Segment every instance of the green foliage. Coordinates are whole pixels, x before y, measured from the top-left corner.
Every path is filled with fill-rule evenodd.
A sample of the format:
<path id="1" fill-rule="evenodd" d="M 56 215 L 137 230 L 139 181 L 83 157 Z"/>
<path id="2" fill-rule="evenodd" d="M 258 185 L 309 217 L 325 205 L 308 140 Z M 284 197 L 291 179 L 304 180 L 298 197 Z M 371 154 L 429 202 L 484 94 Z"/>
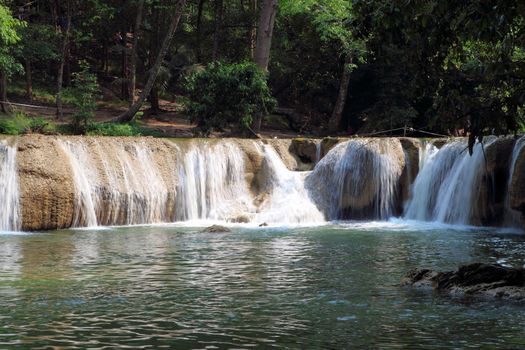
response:
<path id="1" fill-rule="evenodd" d="M 88 130 L 89 123 L 93 117 L 97 107 L 96 101 L 98 97 L 99 86 L 95 75 L 89 71 L 89 67 L 86 63 L 82 63 L 80 72 L 73 73 L 72 86 L 68 88 L 64 91 L 64 95 L 71 100 L 77 111 L 73 116 L 71 123 L 72 132 L 82 134 L 87 132 Z"/>
<path id="2" fill-rule="evenodd" d="M 53 134 L 57 132 L 55 125 L 48 122 L 40 117 L 36 118 L 32 118 L 22 113 L 16 113 L 12 115 L 6 115 L 0 116 L 0 133 L 10 135 L 17 135 L 30 133 Z"/>
<path id="3" fill-rule="evenodd" d="M 13 73 L 23 71 L 22 66 L 15 61 L 11 50 L 13 45 L 17 43 L 21 38 L 17 32 L 20 28 L 25 27 L 25 23 L 13 17 L 10 10 L 0 3 L 0 70 L 7 74 L 8 76 Z"/>
<path id="4" fill-rule="evenodd" d="M 248 128 L 256 114 L 269 114 L 275 106 L 275 101 L 271 96 L 267 83 L 267 78 L 265 73 L 253 63 L 231 64 L 226 64 L 219 62 L 209 64 L 203 71 L 193 73 L 187 78 L 186 87 L 189 99 L 185 103 L 187 113 L 193 121 L 197 122 L 199 127 L 208 133 L 214 129 L 221 130 L 225 127 L 232 124 Z"/>
<path id="5" fill-rule="evenodd" d="M 141 129 L 137 124 L 105 123 L 89 123 L 87 131 L 87 135 L 94 136 L 142 136 Z"/>

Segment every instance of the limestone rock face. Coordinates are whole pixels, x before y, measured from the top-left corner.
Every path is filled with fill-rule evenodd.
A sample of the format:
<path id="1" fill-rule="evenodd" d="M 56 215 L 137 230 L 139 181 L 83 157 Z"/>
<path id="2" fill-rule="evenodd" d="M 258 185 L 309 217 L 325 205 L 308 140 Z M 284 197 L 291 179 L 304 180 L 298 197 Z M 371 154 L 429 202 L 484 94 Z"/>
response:
<path id="1" fill-rule="evenodd" d="M 318 155 L 318 146 L 320 146 L 321 140 L 309 139 L 293 139 L 291 145 L 291 149 L 292 153 L 296 155 L 305 165 L 309 165 L 308 169 L 303 170 L 311 170 L 317 161 L 319 161 L 318 156 L 320 157 L 320 151 Z"/>
<path id="2" fill-rule="evenodd" d="M 338 144 L 345 141 L 348 141 L 348 139 L 341 138 L 325 137 L 321 142 L 321 152 L 320 157 L 322 158 L 329 153 L 331 149 L 335 147 Z"/>
<path id="3" fill-rule="evenodd" d="M 405 167 L 403 168 L 403 172 L 400 179 L 400 184 L 399 197 L 400 199 L 398 207 L 398 212 L 401 213 L 403 209 L 403 205 L 410 197 L 410 192 L 411 186 L 416 178 L 419 171 L 419 155 L 421 143 L 418 139 L 408 138 L 400 138 L 399 140 L 402 146 L 405 156 Z"/>
<path id="4" fill-rule="evenodd" d="M 22 224 L 22 230 L 26 231 L 65 228 L 71 226 L 73 218 L 73 211 L 75 191 L 72 172 L 66 155 L 56 142 L 56 138 L 44 136 L 33 135 L 20 137 L 18 141 L 17 165 L 19 175 L 20 197 Z"/>
<path id="5" fill-rule="evenodd" d="M 462 266 L 456 271 L 440 272 L 424 269 L 415 269 L 407 273 L 401 283 L 402 285 L 426 289 L 432 289 L 444 294 L 451 296 L 462 297 L 479 297 L 518 300 L 523 300 L 525 297 L 525 274 L 523 269 L 517 269 L 496 265 L 476 263 Z"/>
<path id="6" fill-rule="evenodd" d="M 474 209 L 475 216 L 474 219 L 476 224 L 481 225 L 495 225 L 503 219 L 506 196 L 507 196 L 507 182 L 509 178 L 509 171 L 514 144 L 515 142 L 513 138 L 498 138 L 487 146 L 485 150 L 485 166 L 478 189 L 478 193 L 475 194 Z"/>

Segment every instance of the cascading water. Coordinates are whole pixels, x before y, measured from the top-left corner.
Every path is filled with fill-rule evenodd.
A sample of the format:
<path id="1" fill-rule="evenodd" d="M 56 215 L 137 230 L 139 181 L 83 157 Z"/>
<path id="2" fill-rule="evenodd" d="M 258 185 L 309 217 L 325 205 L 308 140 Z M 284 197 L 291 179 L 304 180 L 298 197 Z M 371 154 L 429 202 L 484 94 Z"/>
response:
<path id="1" fill-rule="evenodd" d="M 310 188 L 316 189 L 316 202 L 321 204 L 329 219 L 363 219 L 367 218 L 380 219 L 386 219 L 392 216 L 395 212 L 397 188 L 404 166 L 405 156 L 399 140 L 393 139 L 361 139 L 352 140 L 338 144 L 320 161 L 312 173 L 308 177 L 307 182 Z"/>
<path id="2" fill-rule="evenodd" d="M 160 166 L 167 167 L 167 173 L 174 172 L 174 158 L 162 157 L 162 161 L 156 161 L 153 155 L 155 148 L 140 142 L 122 143 L 117 140 L 106 141 L 101 143 L 93 139 L 88 143 L 78 139 L 73 141 L 59 141 L 62 147 L 69 158 L 73 173 L 76 190 L 73 226 L 78 227 L 106 225 L 128 225 L 172 221 L 171 211 L 175 189 L 173 184 L 168 184 L 161 173 Z"/>
<path id="3" fill-rule="evenodd" d="M 200 219 L 227 220 L 248 212 L 253 211 L 252 202 L 245 179 L 245 167 L 242 151 L 234 143 L 222 141 L 217 143 L 191 143 L 178 167 L 179 184 L 177 188 L 176 213 L 177 220 L 195 220 Z"/>
<path id="4" fill-rule="evenodd" d="M 412 197 L 406 208 L 405 218 L 424 221 L 435 221 L 456 224 L 471 224 L 473 220 L 473 204 L 481 176 L 485 170 L 485 166 L 483 145 L 478 143 L 474 147 L 473 156 L 469 155 L 466 141 L 455 141 L 446 145 L 437 152 L 431 151 L 415 181 L 412 192 Z"/>
<path id="5" fill-rule="evenodd" d="M 0 231 L 18 231 L 20 228 L 20 211 L 18 178 L 16 164 L 16 156 L 17 150 L 16 146 L 9 146 L 6 141 L 2 140 L 0 143 L 0 222 Z"/>
<path id="6" fill-rule="evenodd" d="M 505 200 L 505 214 L 504 221 L 505 225 L 510 226 L 518 227 L 522 226 L 522 214 L 517 211 L 512 209 L 510 205 L 510 195 L 512 183 L 515 172 L 516 163 L 520 154 L 525 146 L 525 136 L 524 136 L 517 140 L 514 146 L 511 159 L 511 164 L 509 172 L 509 177 L 507 185 L 507 190 Z"/>
<path id="7" fill-rule="evenodd" d="M 305 183 L 305 178 L 311 172 L 298 172 L 288 170 L 283 162 L 274 149 L 268 145 L 263 145 L 264 159 L 264 167 L 267 174 L 267 181 L 266 186 L 269 190 L 269 198 L 260 206 L 260 211 L 255 217 L 255 221 L 259 223 L 276 224 L 295 224 L 318 223 L 326 221 L 323 214 L 319 210 L 310 197 L 309 192 Z"/>

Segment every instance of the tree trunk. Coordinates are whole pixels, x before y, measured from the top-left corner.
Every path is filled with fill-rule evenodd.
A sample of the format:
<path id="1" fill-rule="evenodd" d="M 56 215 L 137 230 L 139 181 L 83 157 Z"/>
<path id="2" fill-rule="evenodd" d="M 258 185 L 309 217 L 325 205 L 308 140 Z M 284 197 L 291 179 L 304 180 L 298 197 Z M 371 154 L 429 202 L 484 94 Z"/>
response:
<path id="1" fill-rule="evenodd" d="M 151 90 L 150 97 L 149 95 L 149 100 L 151 107 L 151 113 L 154 115 L 158 115 L 160 112 L 159 95 L 159 91 L 158 87 L 154 86 Z"/>
<path id="2" fill-rule="evenodd" d="M 338 130 L 341 124 L 342 115 L 346 102 L 348 93 L 351 71 L 348 66 L 352 63 L 352 57 L 348 54 L 345 60 L 342 77 L 341 77 L 339 90 L 337 98 L 331 117 L 329 121 L 329 131 L 334 132 Z"/>
<path id="3" fill-rule="evenodd" d="M 129 92 L 128 77 L 128 66 L 127 43 L 127 34 L 125 31 L 123 34 L 123 38 L 121 41 L 122 48 L 121 65 L 121 98 L 124 100 L 129 100 L 129 95 L 128 97 Z"/>
<path id="4" fill-rule="evenodd" d="M 251 0 L 250 3 L 250 9 L 251 17 L 249 34 L 250 52 L 250 57 L 253 61 L 256 46 L 257 34 L 257 22 L 256 18 L 257 10 L 257 0 Z"/>
<path id="5" fill-rule="evenodd" d="M 261 13 L 259 18 L 257 34 L 257 39 L 254 56 L 254 62 L 260 67 L 265 70 L 268 70 L 269 59 L 275 19 L 278 9 L 278 0 L 264 0 L 263 3 Z"/>
<path id="6" fill-rule="evenodd" d="M 138 57 L 138 41 L 140 28 L 142 21 L 142 16 L 144 5 L 144 0 L 141 0 L 138 5 L 136 18 L 133 35 L 133 41 L 131 55 L 129 85 L 129 106 L 133 105 L 135 95 L 136 83 L 136 69 Z"/>
<path id="7" fill-rule="evenodd" d="M 203 60 L 202 53 L 202 16 L 205 0 L 200 0 L 198 5 L 197 22 L 196 28 L 197 44 L 197 61 L 201 64 Z"/>
<path id="8" fill-rule="evenodd" d="M 214 39 L 213 43 L 212 60 L 214 61 L 218 59 L 219 57 L 220 43 L 222 35 L 223 8 L 223 0 L 215 0 L 215 20 L 214 18 L 215 24 Z"/>
<path id="9" fill-rule="evenodd" d="M 57 118 L 62 119 L 63 117 L 63 109 L 61 97 L 63 81 L 64 69 L 67 53 L 67 47 L 68 47 L 70 31 L 72 14 L 70 2 L 68 0 L 67 5 L 67 17 L 66 26 L 64 34 L 61 52 L 61 60 L 59 66 L 57 78 L 57 84 L 56 107 L 57 107 L 56 114 Z"/>
<path id="10" fill-rule="evenodd" d="M 31 63 L 30 59 L 26 58 L 25 63 L 26 83 L 26 98 L 30 101 L 34 100 L 33 99 L 33 91 L 32 76 L 32 72 Z"/>
<path id="11" fill-rule="evenodd" d="M 0 71 L 0 111 L 4 113 L 9 113 L 11 112 L 11 108 L 10 106 L 7 102 L 7 75 L 1 69 Z"/>
<path id="12" fill-rule="evenodd" d="M 179 0 L 176 6 L 175 12 L 169 28 L 156 59 L 155 63 L 151 71 L 146 84 L 138 99 L 127 111 L 112 121 L 119 122 L 129 122 L 134 120 L 136 114 L 140 109 L 146 98 L 149 95 L 157 77 L 163 61 L 167 53 L 176 30 L 186 3 L 186 0 Z"/>
<path id="13" fill-rule="evenodd" d="M 269 59 L 275 19 L 278 9 L 278 0 L 263 0 L 262 8 L 259 19 L 257 31 L 257 40 L 254 55 L 254 62 L 262 69 L 266 71 L 268 70 Z M 263 114 L 262 116 L 262 111 L 255 116 L 252 124 L 252 128 L 255 133 L 259 132 L 261 128 Z"/>

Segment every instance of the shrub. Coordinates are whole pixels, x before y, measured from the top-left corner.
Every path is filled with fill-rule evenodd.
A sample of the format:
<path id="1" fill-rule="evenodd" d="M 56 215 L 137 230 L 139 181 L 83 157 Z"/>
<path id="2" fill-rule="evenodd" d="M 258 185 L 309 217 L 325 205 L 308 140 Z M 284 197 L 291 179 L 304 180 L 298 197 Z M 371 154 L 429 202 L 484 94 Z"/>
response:
<path id="1" fill-rule="evenodd" d="M 57 132 L 55 125 L 50 123 L 41 117 L 36 118 L 32 118 L 22 113 L 16 113 L 12 115 L 5 115 L 0 118 L 0 133 L 4 134 L 13 135 L 17 135 L 26 133 L 30 133 L 53 134 Z"/>
<path id="2" fill-rule="evenodd" d="M 87 133 L 89 124 L 91 121 L 97 108 L 96 100 L 98 97 L 99 86 L 95 75 L 89 71 L 89 66 L 85 63 L 80 63 L 81 70 L 72 74 L 72 86 L 64 90 L 64 94 L 67 99 L 71 100 L 71 103 L 77 108 L 77 112 L 73 116 L 71 123 L 71 131 L 74 133 L 82 133 L 80 134 Z"/>
<path id="3" fill-rule="evenodd" d="M 269 114 L 274 108 L 276 103 L 270 93 L 267 83 L 267 74 L 253 63 L 229 64 L 215 62 L 210 64 L 203 70 L 195 72 L 187 77 L 185 85 L 189 98 L 184 102 L 187 113 L 192 121 L 197 123 L 199 128 L 208 133 L 214 129 L 221 130 L 225 127 L 232 124 L 248 128 L 257 114 Z"/>
<path id="4" fill-rule="evenodd" d="M 141 131 L 139 127 L 135 124 L 106 123 L 89 123 L 87 130 L 87 134 L 91 136 L 141 136 Z"/>

